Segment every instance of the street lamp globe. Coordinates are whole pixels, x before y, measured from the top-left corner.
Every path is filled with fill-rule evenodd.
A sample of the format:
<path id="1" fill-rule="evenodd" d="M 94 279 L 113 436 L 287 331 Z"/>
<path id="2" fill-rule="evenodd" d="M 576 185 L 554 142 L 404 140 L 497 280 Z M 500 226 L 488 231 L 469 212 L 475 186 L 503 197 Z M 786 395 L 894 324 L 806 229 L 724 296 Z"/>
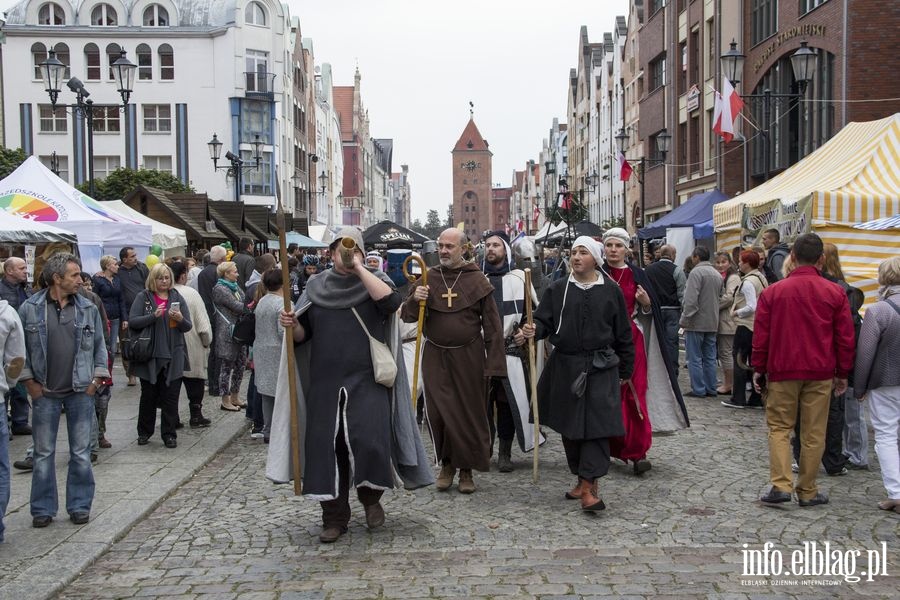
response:
<path id="1" fill-rule="evenodd" d="M 809 48 L 806 41 L 802 41 L 801 46 L 797 51 L 792 54 L 790 58 L 794 77 L 798 84 L 798 90 L 801 95 L 804 93 L 807 85 L 813 78 L 816 69 L 817 53 Z"/>
<path id="2" fill-rule="evenodd" d="M 223 146 L 222 142 L 218 140 L 216 133 L 213 137 L 208 143 L 208 145 L 210 156 L 214 163 L 215 163 L 219 160 L 222 146 Z"/>
<path id="3" fill-rule="evenodd" d="M 328 176 L 324 170 L 323 170 L 319 177 L 317 178 L 319 179 L 321 188 L 324 192 L 327 186 Z"/>
<path id="4" fill-rule="evenodd" d="M 134 78 L 137 66 L 126 58 L 126 50 L 120 50 L 120 57 L 111 65 L 115 80 L 118 86 L 117 90 L 120 94 L 124 105 L 127 105 L 131 94 L 133 90 Z"/>
<path id="5" fill-rule="evenodd" d="M 730 44 L 730 50 L 720 57 L 720 62 L 724 76 L 733 84 L 739 83 L 743 72 L 743 68 L 746 56 L 738 50 L 736 41 L 732 40 Z"/>
<path id="6" fill-rule="evenodd" d="M 614 136 L 615 140 L 616 140 L 617 148 L 619 152 L 624 152 L 625 142 L 628 138 L 628 136 L 625 132 L 624 128 L 620 128 L 619 132 Z"/>
<path id="7" fill-rule="evenodd" d="M 60 91 L 60 85 L 65 73 L 66 65 L 59 60 L 54 49 L 49 49 L 48 58 L 39 64 L 45 90 L 49 94 L 51 101 L 51 106 L 55 107 Z"/>
<path id="8" fill-rule="evenodd" d="M 253 147 L 253 158 L 258 164 L 261 160 L 261 147 L 264 145 L 258 134 L 255 134 L 254 141 L 250 143 Z"/>
<path id="9" fill-rule="evenodd" d="M 668 153 L 670 146 L 671 139 L 671 135 L 667 133 L 667 130 L 663 129 L 656 136 L 657 151 L 664 157 Z"/>

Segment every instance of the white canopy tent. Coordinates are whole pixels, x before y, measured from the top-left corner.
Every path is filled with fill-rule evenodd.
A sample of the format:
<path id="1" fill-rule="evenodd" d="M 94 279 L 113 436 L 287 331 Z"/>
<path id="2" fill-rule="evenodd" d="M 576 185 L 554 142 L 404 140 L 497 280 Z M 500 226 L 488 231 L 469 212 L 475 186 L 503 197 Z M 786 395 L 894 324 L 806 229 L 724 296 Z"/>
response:
<path id="1" fill-rule="evenodd" d="M 28 219 L 41 222 L 51 222 L 57 227 L 76 234 L 83 268 L 86 272 L 92 273 L 99 270 L 99 258 L 105 254 L 117 255 L 120 249 L 126 246 L 134 247 L 140 259 L 145 258 L 152 243 L 151 226 L 134 221 L 109 210 L 93 199 L 83 194 L 55 175 L 32 155 L 11 174 L 0 182 L 0 210 Z"/>
<path id="2" fill-rule="evenodd" d="M 155 220 L 135 210 L 121 200 L 101 201 L 102 205 L 107 206 L 117 213 L 136 222 L 150 225 L 152 232 L 152 243 L 161 247 L 164 251 L 163 256 L 184 256 L 187 245 L 187 239 L 185 231 Z"/>
<path id="3" fill-rule="evenodd" d="M 38 244 L 60 242 L 75 244 L 78 240 L 74 234 L 48 224 L 20 217 L 5 211 L 0 211 L 0 243 L 23 244 Z"/>

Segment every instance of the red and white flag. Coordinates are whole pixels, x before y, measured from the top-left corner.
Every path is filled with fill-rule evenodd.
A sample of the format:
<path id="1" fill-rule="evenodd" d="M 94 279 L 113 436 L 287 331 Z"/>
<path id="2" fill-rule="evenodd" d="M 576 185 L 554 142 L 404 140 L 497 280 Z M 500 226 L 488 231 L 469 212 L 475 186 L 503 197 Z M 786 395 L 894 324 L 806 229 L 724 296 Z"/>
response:
<path id="1" fill-rule="evenodd" d="M 522 219 L 518 219 L 516 224 L 516 228 L 518 232 L 519 230 L 520 232 L 525 230 L 525 224 L 523 220 Z"/>
<path id="2" fill-rule="evenodd" d="M 628 181 L 633 171 L 633 169 L 630 164 L 625 157 L 623 152 L 620 151 L 618 155 L 618 163 L 620 179 L 622 181 Z"/>
<path id="3" fill-rule="evenodd" d="M 744 103 L 727 78 L 723 77 L 723 88 L 722 93 L 716 92 L 714 106 L 713 127 L 713 131 L 724 139 L 726 143 L 730 142 L 734 136 L 734 121 L 743 109 Z"/>

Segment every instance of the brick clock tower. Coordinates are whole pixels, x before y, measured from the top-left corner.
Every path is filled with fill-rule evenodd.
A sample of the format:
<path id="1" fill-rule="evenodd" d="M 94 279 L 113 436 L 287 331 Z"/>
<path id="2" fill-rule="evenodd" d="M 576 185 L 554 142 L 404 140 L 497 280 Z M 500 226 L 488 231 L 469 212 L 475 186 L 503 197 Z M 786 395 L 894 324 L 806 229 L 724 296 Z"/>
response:
<path id="1" fill-rule="evenodd" d="M 463 222 L 465 231 L 473 243 L 479 242 L 482 232 L 495 228 L 491 193 L 492 185 L 492 155 L 487 142 L 482 136 L 474 122 L 475 118 L 471 117 L 452 151 L 453 196 L 452 205 L 453 225 Z"/>

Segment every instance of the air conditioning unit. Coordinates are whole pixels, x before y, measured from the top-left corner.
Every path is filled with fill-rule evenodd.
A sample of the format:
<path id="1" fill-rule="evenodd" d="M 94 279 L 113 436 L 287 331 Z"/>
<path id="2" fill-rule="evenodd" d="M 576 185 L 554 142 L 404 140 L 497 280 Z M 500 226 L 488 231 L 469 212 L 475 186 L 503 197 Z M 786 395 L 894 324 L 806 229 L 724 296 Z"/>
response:
<path id="1" fill-rule="evenodd" d="M 205 228 L 207 232 L 212 232 L 216 231 L 216 228 L 215 221 L 211 220 L 209 220 L 205 222 Z"/>

